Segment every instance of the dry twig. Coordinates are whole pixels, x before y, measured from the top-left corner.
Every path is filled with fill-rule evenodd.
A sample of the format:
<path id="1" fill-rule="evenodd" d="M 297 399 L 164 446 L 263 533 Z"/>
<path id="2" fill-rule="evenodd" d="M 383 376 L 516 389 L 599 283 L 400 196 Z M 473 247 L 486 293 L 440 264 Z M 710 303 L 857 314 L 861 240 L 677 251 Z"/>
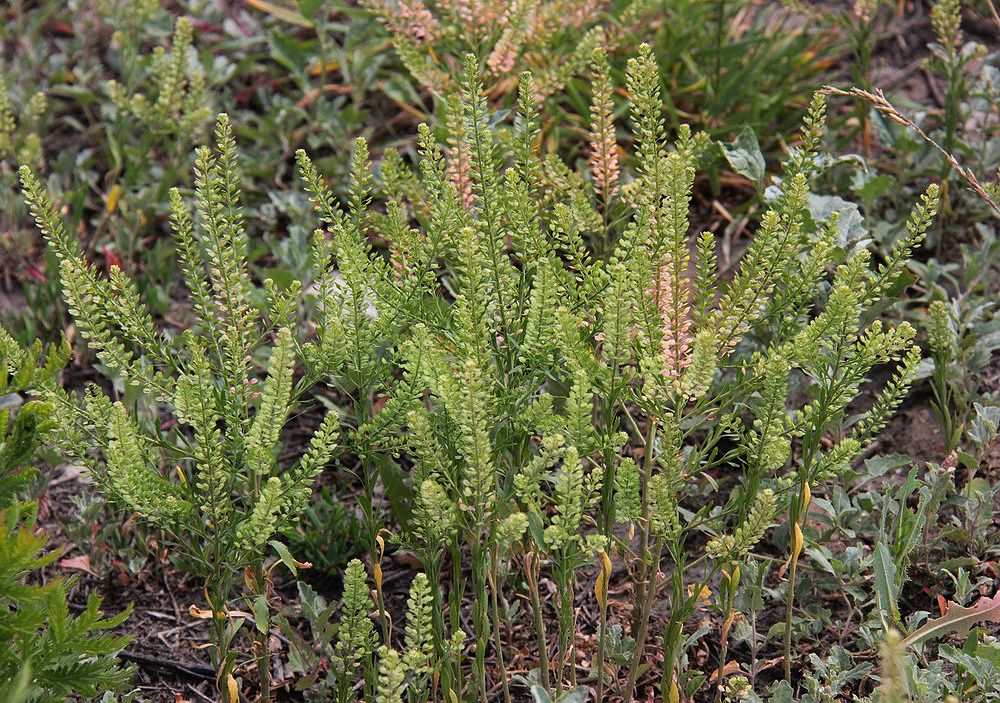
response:
<path id="1" fill-rule="evenodd" d="M 996 214 L 1000 215 L 1000 206 L 971 170 L 963 166 L 952 153 L 948 151 L 933 139 L 920 127 L 902 113 L 886 99 L 882 91 L 876 88 L 871 92 L 855 87 L 848 90 L 839 89 L 832 86 L 826 86 L 820 91 L 825 94 L 859 98 L 867 101 L 873 105 L 875 109 L 890 119 L 911 129 L 922 139 L 942 154 L 956 173 L 968 184 L 977 195 L 993 209 Z"/>

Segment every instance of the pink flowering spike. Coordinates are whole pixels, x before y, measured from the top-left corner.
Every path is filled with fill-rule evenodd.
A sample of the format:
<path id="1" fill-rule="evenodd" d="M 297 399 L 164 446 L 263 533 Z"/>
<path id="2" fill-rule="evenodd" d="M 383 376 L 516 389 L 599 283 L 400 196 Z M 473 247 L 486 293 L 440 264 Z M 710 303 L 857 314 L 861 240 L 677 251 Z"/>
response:
<path id="1" fill-rule="evenodd" d="M 607 202 L 616 195 L 620 169 L 613 113 L 612 89 L 609 74 L 609 67 L 605 52 L 599 49 L 594 58 L 594 80 L 593 95 L 590 113 L 590 156 L 589 163 L 591 170 L 595 195 Z"/>
<path id="2" fill-rule="evenodd" d="M 493 75 L 501 76 L 509 74 L 514 70 L 518 57 L 522 52 L 524 43 L 528 39 L 529 29 L 534 23 L 533 19 L 534 15 L 532 3 L 527 0 L 514 0 L 503 13 L 500 24 L 505 28 L 487 60 L 487 66 Z"/>
<path id="3" fill-rule="evenodd" d="M 462 106 L 458 100 L 448 100 L 446 107 L 446 121 L 448 129 L 448 138 L 445 154 L 448 167 L 448 174 L 466 210 L 471 210 L 474 202 L 474 196 L 471 175 L 471 164 L 470 155 L 466 138 L 465 125 L 462 113 Z"/>
<path id="4" fill-rule="evenodd" d="M 404 32 L 418 42 L 432 42 L 436 37 L 440 28 L 438 22 L 422 0 L 399 0 L 398 7 L 398 20 Z"/>
<path id="5" fill-rule="evenodd" d="M 674 378 L 679 377 L 682 370 L 691 363 L 691 322 L 689 302 L 689 285 L 684 272 L 677 270 L 672 256 L 668 254 L 661 264 L 657 277 L 655 294 L 663 332 L 661 344 L 666 376 Z"/>

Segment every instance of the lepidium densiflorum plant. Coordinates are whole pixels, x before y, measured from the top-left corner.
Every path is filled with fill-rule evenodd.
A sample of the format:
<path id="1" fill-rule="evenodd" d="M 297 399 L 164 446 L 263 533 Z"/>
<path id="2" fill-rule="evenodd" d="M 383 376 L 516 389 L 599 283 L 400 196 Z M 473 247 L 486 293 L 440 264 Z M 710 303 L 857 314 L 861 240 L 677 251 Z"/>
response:
<path id="1" fill-rule="evenodd" d="M 509 702 L 524 684 L 557 694 L 591 684 L 601 701 L 612 680 L 625 702 L 641 687 L 658 686 L 665 701 L 692 694 L 708 678 L 687 665 L 688 626 L 699 605 L 722 582 L 721 608 L 732 612 L 742 564 L 775 523 L 786 523 L 786 611 L 793 613 L 796 569 L 807 535 L 810 495 L 849 467 L 883 426 L 907 390 L 920 359 L 909 324 L 891 327 L 870 319 L 869 310 L 891 291 L 934 214 L 938 191 L 930 187 L 887 257 L 875 263 L 864 245 L 838 246 L 836 219 L 815 226 L 805 213 L 823 131 L 824 103 L 817 96 L 779 183 L 780 189 L 735 272 L 724 280 L 716 270 L 716 237 L 691 232 L 688 214 L 696 168 L 709 140 L 682 128 L 672 144 L 666 139 L 657 69 L 647 46 L 628 65 L 627 87 L 635 149 L 631 174 L 620 169 L 613 116 L 609 113 L 607 63 L 599 51 L 594 57 L 593 174 L 582 174 L 539 152 L 537 90 L 531 75 L 523 74 L 513 126 L 490 119 L 475 58 L 469 57 L 452 121 L 463 134 L 443 150 L 421 126 L 416 173 L 390 152 L 379 169 L 386 206 L 363 216 L 352 197 L 351 214 L 340 213 L 305 154 L 298 156 L 317 210 L 332 236 L 317 234 L 316 251 L 338 247 L 339 277 L 326 282 L 356 314 L 336 317 L 342 329 L 406 330 L 382 339 L 384 352 L 403 368 L 397 383 L 382 384 L 389 401 L 360 428 L 408 474 L 409 495 L 396 505 L 397 531 L 376 536 L 375 584 L 381 599 L 378 562 L 386 538 L 415 553 L 431 585 L 435 696 L 485 700 L 496 685 Z M 527 617 L 537 640 L 537 670 L 529 677 L 510 677 L 508 643 L 518 617 Z M 600 617 L 596 627 L 578 621 L 581 573 L 589 565 Z M 617 561 L 634 583 L 634 607 L 622 613 L 608 596 Z M 889 378 L 870 404 L 859 403 L 859 391 L 874 367 L 889 368 Z M 464 660 L 450 658 L 452 631 L 469 634 Z M 664 664 L 649 673 L 651 638 L 660 637 Z M 356 162 L 354 183 L 367 182 L 368 165 Z M 668 613 L 665 624 L 654 632 L 653 611 Z M 363 242 L 388 241 L 385 257 Z M 376 688 L 392 691 L 395 679 L 386 674 Z M 390 669 L 408 664 L 389 656 Z"/>
<path id="2" fill-rule="evenodd" d="M 334 455 L 338 433 L 337 413 L 327 413 L 297 462 L 278 461 L 282 429 L 291 413 L 301 408 L 300 396 L 320 368 L 295 381 L 302 349 L 298 339 L 298 285 L 283 292 L 268 279 L 258 291 L 248 271 L 236 152 L 229 119 L 221 114 L 216 125 L 216 147 L 196 150 L 194 211 L 176 189 L 171 194 L 171 218 L 179 268 L 189 292 L 192 314 L 191 327 L 176 335 L 156 325 L 128 274 L 113 266 L 106 277 L 91 265 L 29 168 L 20 169 L 25 197 L 48 244 L 59 260 L 62 289 L 80 337 L 97 357 L 105 375 L 123 392 L 116 400 L 94 385 L 80 398 L 52 383 L 38 390 L 56 411 L 58 444 L 73 460 L 87 466 L 99 487 L 125 508 L 164 532 L 179 564 L 204 579 L 207 608 L 192 607 L 192 614 L 211 620 L 212 653 L 222 700 L 238 701 L 241 670 L 255 669 L 264 700 L 268 696 L 269 568 L 265 559 L 272 536 L 295 519 L 308 500 L 314 479 Z M 252 616 L 253 666 L 237 668 L 238 635 L 245 618 L 231 614 L 232 599 L 242 592 Z M 272 541 L 285 563 L 295 563 L 279 543 Z M 177 425 L 164 424 L 164 414 L 173 414 Z M 267 367 L 259 379 L 257 361 Z"/>
<path id="3" fill-rule="evenodd" d="M 513 94 L 520 71 L 531 70 L 535 77 L 537 94 L 541 97 L 556 94 L 570 81 L 585 71 L 592 52 L 600 45 L 610 48 L 619 47 L 655 15 L 657 6 L 649 0 L 494 0 L 365 0 L 362 5 L 376 16 L 388 31 L 401 61 L 417 83 L 441 96 L 452 92 L 462 84 L 463 57 L 470 51 L 479 58 L 486 89 L 491 93 Z"/>

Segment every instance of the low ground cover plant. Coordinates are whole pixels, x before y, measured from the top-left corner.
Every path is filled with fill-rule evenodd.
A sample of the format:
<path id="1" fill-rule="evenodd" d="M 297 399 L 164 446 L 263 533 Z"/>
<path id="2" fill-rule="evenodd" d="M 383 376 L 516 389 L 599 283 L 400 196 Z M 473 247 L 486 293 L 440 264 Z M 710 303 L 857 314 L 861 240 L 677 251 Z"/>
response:
<path id="1" fill-rule="evenodd" d="M 12 410 L 11 404 L 28 390 L 49 385 L 65 363 L 70 350 L 66 344 L 43 355 L 40 343 L 26 350 L 0 328 L 0 396 L 8 401 L 0 411 L 0 635 L 5 643 L 0 658 L 0 697 L 12 703 L 66 699 L 71 695 L 95 697 L 110 691 L 127 690 L 132 676 L 131 667 L 121 665 L 116 657 L 131 638 L 107 633 L 127 620 L 128 610 L 106 619 L 100 610 L 101 598 L 92 592 L 80 612 L 71 615 L 69 601 L 73 580 L 56 579 L 43 583 L 36 582 L 42 569 L 59 557 L 59 549 L 48 549 L 46 534 L 36 529 L 38 504 L 22 498 L 35 473 L 31 463 L 45 433 L 55 425 L 50 406 L 33 400 Z"/>

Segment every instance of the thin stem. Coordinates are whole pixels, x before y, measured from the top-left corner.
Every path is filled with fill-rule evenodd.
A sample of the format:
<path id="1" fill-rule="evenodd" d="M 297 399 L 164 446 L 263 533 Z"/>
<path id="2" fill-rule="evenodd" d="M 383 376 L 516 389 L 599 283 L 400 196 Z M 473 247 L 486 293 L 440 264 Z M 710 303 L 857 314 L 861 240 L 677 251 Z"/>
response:
<path id="1" fill-rule="evenodd" d="M 524 557 L 526 576 L 528 583 L 535 624 L 536 634 L 538 642 L 540 679 L 542 686 L 546 691 L 550 691 L 549 663 L 544 621 L 538 587 L 538 578 L 537 555 L 530 553 Z"/>
<path id="2" fill-rule="evenodd" d="M 603 601 L 600 605 L 600 621 L 598 637 L 598 644 L 596 664 L 597 677 L 596 694 L 596 701 L 600 702 L 604 700 L 605 673 L 604 670 L 607 624 L 607 590 L 610 584 L 610 573 L 604 585 L 605 591 Z"/>
<path id="3" fill-rule="evenodd" d="M 790 516 L 792 544 L 789 573 L 788 588 L 786 594 L 786 599 L 784 641 L 784 667 L 785 681 L 791 682 L 791 642 L 794 596 L 798 561 L 802 546 L 802 535 L 799 520 L 808 509 L 805 499 L 805 490 L 808 483 L 808 476 L 803 476 L 799 494 Z"/>
<path id="4" fill-rule="evenodd" d="M 271 699 L 271 681 L 268 650 L 269 623 L 255 623 L 253 650 L 257 671 L 261 702 L 268 703 Z M 257 597 L 262 596 L 267 599 L 267 583 L 262 563 L 259 562 L 253 565 L 254 589 L 253 595 Z"/>
<path id="5" fill-rule="evenodd" d="M 645 585 L 644 598 L 641 605 L 639 621 L 635 637 L 635 645 L 626 683 L 622 693 L 623 703 L 631 703 L 634 695 L 636 682 L 642 658 L 652 605 L 657 588 L 656 579 L 659 568 L 660 555 L 663 547 L 663 537 L 658 537 L 654 547 L 653 559 L 650 568 L 651 572 L 649 580 Z"/>
<path id="6" fill-rule="evenodd" d="M 871 103 L 877 110 L 885 115 L 890 119 L 911 129 L 924 141 L 941 153 L 956 172 L 973 190 L 977 195 L 993 209 L 995 213 L 1000 214 L 1000 206 L 980 182 L 972 170 L 963 166 L 954 155 L 930 137 L 915 123 L 904 115 L 887 100 L 881 90 L 874 88 L 871 92 L 857 88 L 846 90 L 837 89 L 831 86 L 825 86 L 820 92 L 828 94 L 861 98 Z"/>
<path id="7" fill-rule="evenodd" d="M 507 674 L 504 660 L 499 613 L 498 593 L 499 569 L 498 565 L 499 559 L 499 548 L 495 548 L 492 566 L 488 573 L 489 583 L 491 594 L 491 615 L 493 623 L 494 643 L 504 699 L 505 703 L 512 703 Z"/>
<path id="8" fill-rule="evenodd" d="M 638 554 L 640 558 L 640 572 L 636 581 L 636 590 L 637 600 L 641 602 L 645 600 L 644 591 L 648 575 L 649 564 L 648 551 L 649 533 L 651 522 L 649 511 L 649 485 L 652 472 L 654 445 L 657 429 L 657 421 L 651 418 L 648 423 L 645 442 L 645 453 L 641 477 L 640 522 L 639 543 Z M 639 628 L 639 621 L 633 618 L 632 628 L 635 637 Z"/>
<path id="9" fill-rule="evenodd" d="M 472 571 L 475 594 L 475 601 L 473 605 L 473 623 L 476 639 L 474 666 L 479 699 L 484 703 L 488 702 L 488 692 L 486 684 L 486 671 L 485 662 L 486 650 L 489 639 L 488 597 L 486 592 L 487 568 L 485 557 L 485 552 L 480 545 L 473 545 L 472 553 L 473 561 Z"/>
<path id="10" fill-rule="evenodd" d="M 795 584 L 798 558 L 793 551 L 789 572 L 789 577 L 786 595 L 786 602 L 784 626 L 784 677 L 787 682 L 791 683 L 791 648 L 792 616 L 793 612 Z"/>
<path id="11" fill-rule="evenodd" d="M 716 693 L 715 698 L 716 702 L 721 701 L 725 672 L 726 660 L 728 652 L 728 637 L 730 628 L 735 618 L 735 614 L 733 608 L 733 593 L 727 580 L 727 588 L 729 589 L 726 600 L 726 616 L 723 623 L 720 635 L 720 649 L 719 662 L 716 679 Z"/>

